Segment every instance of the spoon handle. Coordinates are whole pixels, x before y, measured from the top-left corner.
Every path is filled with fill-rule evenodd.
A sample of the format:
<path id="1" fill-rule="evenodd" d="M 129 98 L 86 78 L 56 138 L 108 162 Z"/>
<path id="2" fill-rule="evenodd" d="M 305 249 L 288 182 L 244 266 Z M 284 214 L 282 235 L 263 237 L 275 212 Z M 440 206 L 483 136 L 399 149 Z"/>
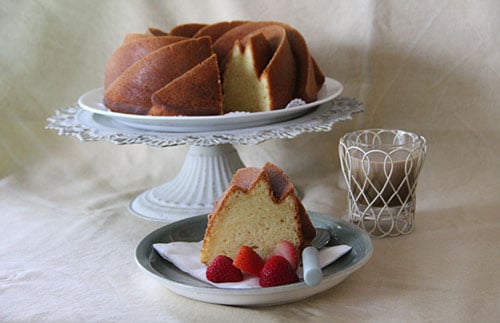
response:
<path id="1" fill-rule="evenodd" d="M 304 274 L 304 280 L 307 285 L 314 286 L 319 284 L 322 279 L 322 271 L 319 262 L 318 255 L 318 251 L 315 247 L 309 246 L 304 249 L 302 253 L 303 270 Z"/>

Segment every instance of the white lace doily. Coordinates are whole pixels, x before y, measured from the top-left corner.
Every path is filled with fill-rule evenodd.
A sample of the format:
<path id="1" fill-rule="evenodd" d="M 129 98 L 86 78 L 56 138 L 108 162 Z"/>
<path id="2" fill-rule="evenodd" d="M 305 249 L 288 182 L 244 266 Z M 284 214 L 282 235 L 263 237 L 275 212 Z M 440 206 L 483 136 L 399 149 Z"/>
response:
<path id="1" fill-rule="evenodd" d="M 115 121 L 112 117 L 97 115 L 83 110 L 77 104 L 57 110 L 55 115 L 48 118 L 47 129 L 57 130 L 59 135 L 66 136 L 74 136 L 83 141 L 104 141 L 119 145 L 130 144 L 145 144 L 156 147 L 165 147 L 181 145 L 210 146 L 224 144 L 254 145 L 270 139 L 287 139 L 294 138 L 303 133 L 312 132 L 325 132 L 330 131 L 335 123 L 346 120 L 351 119 L 353 114 L 363 111 L 362 104 L 354 98 L 340 96 L 332 101 L 325 103 L 312 112 L 292 120 L 262 126 L 232 130 L 205 132 L 170 132 L 148 131 L 137 129 Z"/>

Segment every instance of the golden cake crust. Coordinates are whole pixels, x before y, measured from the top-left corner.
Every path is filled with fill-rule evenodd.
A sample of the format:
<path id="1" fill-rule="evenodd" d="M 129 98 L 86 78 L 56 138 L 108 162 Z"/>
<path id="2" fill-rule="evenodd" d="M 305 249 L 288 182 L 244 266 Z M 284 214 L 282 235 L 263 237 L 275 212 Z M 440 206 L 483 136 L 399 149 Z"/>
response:
<path id="1" fill-rule="evenodd" d="M 214 43 L 217 39 L 228 31 L 243 24 L 248 23 L 248 21 L 224 21 L 216 23 L 207 25 L 197 31 L 197 33 L 192 37 L 210 36 Z"/>
<path id="2" fill-rule="evenodd" d="M 207 25 L 202 23 L 189 23 L 185 24 L 179 25 L 170 30 L 172 31 L 168 34 L 176 36 L 189 37 L 194 37 L 196 33 Z"/>
<path id="3" fill-rule="evenodd" d="M 153 94 L 152 98 L 153 106 L 149 112 L 150 115 L 164 116 L 217 115 L 222 114 L 222 90 L 218 72 L 216 55 L 212 54 L 211 56 L 176 79 L 171 82 L 161 89 Z"/>
<path id="4" fill-rule="evenodd" d="M 201 62 L 213 54 L 210 37 L 199 37 L 201 38 L 181 40 L 160 48 L 152 52 L 133 64 L 122 73 L 105 89 L 104 102 L 107 107 L 113 111 L 119 112 L 141 114 L 147 114 L 152 106 L 152 95 L 170 82 L 182 75 Z"/>
<path id="5" fill-rule="evenodd" d="M 127 69 L 135 63 L 154 51 L 160 48 L 182 40 L 186 40 L 186 38 L 174 36 L 161 36 L 157 37 L 149 35 L 139 34 L 128 34 L 124 44 L 114 51 L 108 61 L 105 73 L 105 88 L 109 87 L 113 81 Z"/>

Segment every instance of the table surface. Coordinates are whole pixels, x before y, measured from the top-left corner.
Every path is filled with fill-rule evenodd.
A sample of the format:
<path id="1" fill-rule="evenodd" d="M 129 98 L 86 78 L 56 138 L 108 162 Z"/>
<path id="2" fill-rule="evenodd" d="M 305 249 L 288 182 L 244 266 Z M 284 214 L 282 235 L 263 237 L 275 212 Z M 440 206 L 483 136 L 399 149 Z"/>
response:
<path id="1" fill-rule="evenodd" d="M 285 321 L 431 321 L 496 322 L 500 316 L 500 253 L 497 245 L 500 229 L 500 157 L 499 98 L 500 68 L 498 32 L 500 3 L 495 2 L 469 3 L 421 1 L 417 3 L 349 1 L 285 2 L 235 2 L 227 0 L 198 2 L 176 1 L 120 2 L 114 0 L 89 3 L 72 0 L 60 2 L 1 1 L 0 6 L 0 31 L 4 43 L 0 56 L 0 286 L 0 322 L 39 321 L 137 321 Z M 174 178 L 182 166 L 188 146 L 157 148 L 144 145 L 116 145 L 106 142 L 84 142 L 46 130 L 47 120 L 58 108 L 73 105 L 81 94 L 102 85 L 106 61 L 126 33 L 143 32 L 149 25 L 167 30 L 178 24 L 195 21 L 210 22 L 233 19 L 276 20 L 290 23 L 305 35 L 310 49 L 325 74 L 342 82 L 345 95 L 362 101 L 366 110 L 349 121 L 336 124 L 331 132 L 303 134 L 294 139 L 270 140 L 254 145 L 235 146 L 246 166 L 261 166 L 268 160 L 282 167 L 291 176 L 308 210 L 345 218 L 347 210 L 345 185 L 340 170 L 337 147 L 340 136 L 350 130 L 376 127 L 405 129 L 425 136 L 429 144 L 429 152 L 418 184 L 416 228 L 411 235 L 373 240 L 374 252 L 369 262 L 336 287 L 300 302 L 277 306 L 252 308 L 223 306 L 199 302 L 174 294 L 143 272 L 134 261 L 134 248 L 149 233 L 164 224 L 136 218 L 127 211 L 128 203 L 141 192 Z"/>

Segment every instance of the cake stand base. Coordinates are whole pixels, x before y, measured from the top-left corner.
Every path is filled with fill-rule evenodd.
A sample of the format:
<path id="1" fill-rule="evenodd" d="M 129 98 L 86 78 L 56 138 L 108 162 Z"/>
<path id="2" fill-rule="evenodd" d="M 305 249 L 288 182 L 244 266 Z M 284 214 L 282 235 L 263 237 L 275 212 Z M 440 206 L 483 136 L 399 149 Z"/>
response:
<path id="1" fill-rule="evenodd" d="M 130 212 L 139 217 L 149 220 L 165 222 L 172 222 L 197 215 L 210 212 L 216 199 L 222 194 L 227 187 L 235 171 L 245 166 L 231 143 L 213 146 L 190 146 L 183 165 L 179 173 L 173 180 L 144 192 L 131 201 L 129 208 Z"/>

